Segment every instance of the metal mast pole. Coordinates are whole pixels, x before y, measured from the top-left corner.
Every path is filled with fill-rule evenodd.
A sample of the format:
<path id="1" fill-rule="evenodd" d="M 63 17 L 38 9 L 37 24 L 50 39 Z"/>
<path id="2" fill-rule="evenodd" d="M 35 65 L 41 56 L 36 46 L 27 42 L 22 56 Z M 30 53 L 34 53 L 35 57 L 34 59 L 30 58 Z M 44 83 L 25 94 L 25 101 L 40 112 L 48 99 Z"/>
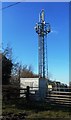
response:
<path id="1" fill-rule="evenodd" d="M 48 69 L 48 67 L 46 71 L 46 60 L 47 62 L 46 57 L 47 59 L 46 55 L 47 57 L 46 53 L 47 49 L 46 51 L 46 46 L 45 37 L 50 31 L 50 27 L 49 23 L 46 23 L 45 20 L 44 10 L 42 10 L 39 17 L 39 22 L 35 24 L 37 25 L 35 27 L 36 33 L 37 33 L 39 38 L 38 41 L 38 46 L 39 50 L 38 48 L 39 52 L 39 77 L 41 78 L 45 78 L 49 77 L 47 76 L 46 75 Z"/>

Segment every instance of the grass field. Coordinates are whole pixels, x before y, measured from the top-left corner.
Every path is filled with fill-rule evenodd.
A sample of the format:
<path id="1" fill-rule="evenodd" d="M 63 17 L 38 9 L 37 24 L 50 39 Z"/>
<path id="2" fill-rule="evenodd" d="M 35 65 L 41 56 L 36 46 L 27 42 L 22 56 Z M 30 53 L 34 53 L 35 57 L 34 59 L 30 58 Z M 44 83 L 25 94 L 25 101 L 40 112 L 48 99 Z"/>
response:
<path id="1" fill-rule="evenodd" d="M 71 109 L 67 108 L 68 107 L 63 107 L 55 105 L 53 106 L 47 103 L 41 102 L 36 102 L 28 101 L 28 102 L 23 99 L 19 99 L 21 100 L 14 100 L 14 102 L 12 101 L 5 103 L 3 101 L 3 107 L 2 111 L 3 115 L 5 115 L 9 113 L 17 114 L 18 115 L 20 113 L 25 113 L 26 115 L 25 114 L 25 119 L 32 119 L 30 120 L 34 119 L 32 120 L 37 119 L 35 120 L 41 119 L 41 120 L 49 118 L 56 118 L 57 120 L 57 118 L 61 120 L 61 118 L 65 120 L 66 117 L 66 119 L 69 118 L 69 120 L 70 120 L 71 116 L 71 111 L 70 113 Z"/>

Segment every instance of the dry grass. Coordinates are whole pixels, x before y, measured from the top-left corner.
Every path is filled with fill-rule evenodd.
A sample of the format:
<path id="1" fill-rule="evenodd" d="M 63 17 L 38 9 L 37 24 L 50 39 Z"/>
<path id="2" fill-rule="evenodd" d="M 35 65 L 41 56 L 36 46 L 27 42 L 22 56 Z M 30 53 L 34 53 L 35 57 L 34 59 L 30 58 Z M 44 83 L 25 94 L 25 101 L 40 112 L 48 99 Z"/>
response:
<path id="1" fill-rule="evenodd" d="M 71 117 L 71 113 L 70 113 L 68 108 L 62 107 L 60 106 L 59 108 L 56 104 L 56 106 L 52 106 L 46 103 L 38 102 L 28 102 L 22 99 L 21 100 L 15 101 L 8 104 L 4 104 L 3 102 L 3 114 L 10 113 L 8 112 L 13 112 L 15 114 L 19 114 L 19 112 L 23 113 L 21 112 L 26 112 L 27 116 L 26 115 L 26 119 L 32 119 L 30 120 L 34 119 L 39 120 L 37 119 L 42 119 L 46 118 L 44 119 L 51 118 L 70 118 Z"/>

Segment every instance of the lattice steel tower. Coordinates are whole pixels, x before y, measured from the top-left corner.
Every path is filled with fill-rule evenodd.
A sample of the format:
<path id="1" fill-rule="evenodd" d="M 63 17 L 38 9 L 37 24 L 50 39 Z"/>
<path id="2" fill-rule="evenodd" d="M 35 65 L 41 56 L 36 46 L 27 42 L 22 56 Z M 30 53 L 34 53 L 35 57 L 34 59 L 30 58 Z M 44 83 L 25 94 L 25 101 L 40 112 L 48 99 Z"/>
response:
<path id="1" fill-rule="evenodd" d="M 38 57 L 39 63 L 39 69 L 38 67 L 39 71 L 38 69 L 39 73 L 39 77 L 42 78 L 48 78 L 48 69 L 47 56 L 47 42 L 46 37 L 47 35 L 50 31 L 50 24 L 45 22 L 45 16 L 44 11 L 43 9 L 39 15 L 39 22 L 37 23 L 36 24 L 35 28 L 36 32 L 38 35 L 38 49 L 39 55 L 38 53 L 39 59 Z"/>

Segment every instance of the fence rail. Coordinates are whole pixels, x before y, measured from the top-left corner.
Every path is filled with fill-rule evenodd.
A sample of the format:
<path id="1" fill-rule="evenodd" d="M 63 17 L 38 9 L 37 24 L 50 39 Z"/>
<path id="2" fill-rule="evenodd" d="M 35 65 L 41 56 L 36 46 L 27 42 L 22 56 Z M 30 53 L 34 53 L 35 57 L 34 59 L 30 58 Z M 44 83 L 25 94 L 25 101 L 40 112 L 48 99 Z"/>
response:
<path id="1" fill-rule="evenodd" d="M 66 92 L 64 87 L 64 91 L 63 92 L 62 88 L 60 88 L 62 89 L 58 88 L 58 91 L 56 91 L 53 89 L 49 91 L 47 91 L 47 98 L 46 96 L 45 101 L 51 104 L 67 105 L 70 107 L 71 107 L 71 88 L 66 88 Z M 14 89 L 9 90 L 6 88 L 7 89 L 3 89 L 3 93 L 4 97 L 8 97 L 8 99 L 11 98 L 11 99 L 14 98 L 15 95 L 15 99 L 17 96 L 17 98 L 21 96 L 19 95 L 23 96 L 24 95 L 27 99 L 28 101 L 30 95 L 31 97 L 37 93 L 35 92 L 39 89 L 36 87 L 34 87 L 38 89 L 37 90 L 32 88 L 33 87 L 21 88 L 17 88 L 16 90 L 16 86 Z M 37 96 L 38 98 L 38 95 Z"/>
<path id="2" fill-rule="evenodd" d="M 50 91 L 47 96 L 46 99 L 46 101 L 52 104 L 53 104 L 66 105 L 64 106 L 68 105 L 66 106 L 71 107 L 71 92 L 59 91 Z"/>

